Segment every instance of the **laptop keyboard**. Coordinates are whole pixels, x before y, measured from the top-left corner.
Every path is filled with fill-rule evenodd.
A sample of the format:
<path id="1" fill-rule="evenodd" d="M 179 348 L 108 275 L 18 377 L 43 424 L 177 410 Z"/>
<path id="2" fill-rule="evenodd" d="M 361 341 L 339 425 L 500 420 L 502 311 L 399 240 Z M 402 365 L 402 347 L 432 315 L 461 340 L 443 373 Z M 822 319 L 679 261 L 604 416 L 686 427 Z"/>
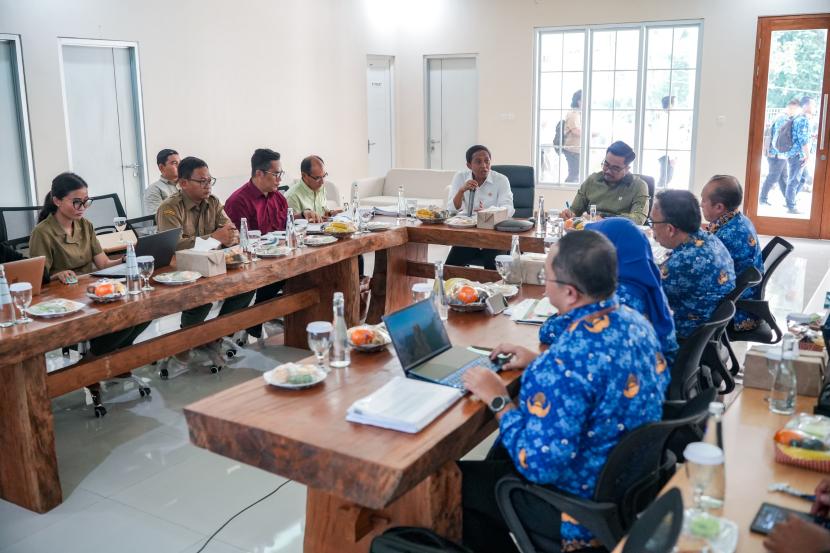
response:
<path id="1" fill-rule="evenodd" d="M 465 388 L 462 379 L 464 373 L 471 368 L 475 366 L 480 366 L 498 373 L 499 367 L 488 358 L 486 357 L 480 357 L 482 358 L 472 360 L 441 380 L 440 383 L 446 385 L 454 387 L 461 390 L 465 390 Z"/>

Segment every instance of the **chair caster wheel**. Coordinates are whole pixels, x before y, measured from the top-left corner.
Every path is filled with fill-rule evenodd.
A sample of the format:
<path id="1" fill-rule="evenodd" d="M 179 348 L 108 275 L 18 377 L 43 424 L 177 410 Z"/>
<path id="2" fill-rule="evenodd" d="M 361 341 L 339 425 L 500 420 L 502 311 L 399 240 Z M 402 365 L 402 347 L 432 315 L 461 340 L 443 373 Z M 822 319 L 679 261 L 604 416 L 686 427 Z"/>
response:
<path id="1" fill-rule="evenodd" d="M 163 368 L 159 370 L 159 377 L 163 380 L 167 380 L 169 377 L 169 373 L 167 368 Z"/>
<path id="2" fill-rule="evenodd" d="M 228 359 L 232 359 L 236 356 L 237 352 L 238 351 L 234 350 L 230 349 L 232 350 L 227 350 L 225 355 Z"/>
<path id="3" fill-rule="evenodd" d="M 96 405 L 94 408 L 94 413 L 96 418 L 100 418 L 106 415 L 107 411 L 105 407 L 102 405 Z"/>
<path id="4" fill-rule="evenodd" d="M 210 372 L 213 374 L 215 374 L 221 371 L 222 367 L 217 365 L 214 365 L 210 366 Z"/>
<path id="5" fill-rule="evenodd" d="M 143 387 L 145 388 L 139 388 L 139 392 L 141 397 L 145 397 L 145 396 L 149 397 L 151 392 L 151 389 L 147 387 Z"/>
<path id="6" fill-rule="evenodd" d="M 235 342 L 237 346 L 242 347 L 246 345 L 244 341 L 241 339 L 237 339 Z"/>

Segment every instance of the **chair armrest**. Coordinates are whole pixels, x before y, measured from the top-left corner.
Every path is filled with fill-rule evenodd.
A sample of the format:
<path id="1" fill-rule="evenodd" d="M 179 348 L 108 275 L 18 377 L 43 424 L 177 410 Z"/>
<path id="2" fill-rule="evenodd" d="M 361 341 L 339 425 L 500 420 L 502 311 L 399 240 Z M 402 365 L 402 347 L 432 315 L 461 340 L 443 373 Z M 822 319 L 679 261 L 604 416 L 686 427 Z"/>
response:
<path id="1" fill-rule="evenodd" d="M 768 300 L 750 299 L 740 299 L 735 303 L 736 309 L 740 309 L 758 317 L 768 324 L 776 337 L 773 343 L 776 343 L 781 340 L 783 334 L 777 324 L 775 318 L 771 312 Z"/>
<path id="2" fill-rule="evenodd" d="M 378 196 L 382 196 L 384 187 L 385 177 L 370 177 L 372 178 L 361 179 L 357 180 L 353 183 L 357 185 L 358 192 L 361 198 L 364 198 Z"/>
<path id="3" fill-rule="evenodd" d="M 679 418 L 682 416 L 683 410 L 687 403 L 687 401 L 679 400 L 663 400 L 663 411 L 662 420 L 671 420 Z"/>

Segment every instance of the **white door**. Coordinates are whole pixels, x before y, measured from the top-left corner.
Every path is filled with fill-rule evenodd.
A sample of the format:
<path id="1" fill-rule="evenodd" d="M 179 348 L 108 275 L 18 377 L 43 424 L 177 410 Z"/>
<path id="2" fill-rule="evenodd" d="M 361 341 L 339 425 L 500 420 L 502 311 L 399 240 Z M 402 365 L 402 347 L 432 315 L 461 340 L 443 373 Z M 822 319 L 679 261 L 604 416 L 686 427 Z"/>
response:
<path id="1" fill-rule="evenodd" d="M 64 44 L 62 48 L 64 91 L 71 170 L 83 177 L 90 186 L 91 195 L 117 193 L 129 217 L 141 216 L 144 176 L 142 141 L 138 96 L 138 81 L 133 47 L 107 47 Z"/>
<path id="2" fill-rule="evenodd" d="M 456 58 L 428 58 L 426 71 L 427 109 L 427 140 L 426 147 L 428 168 L 437 169 L 455 169 L 465 165 L 465 151 L 477 141 L 478 104 L 476 59 L 472 57 L 458 57 Z"/>
<path id="3" fill-rule="evenodd" d="M 31 167 L 26 112 L 20 70 L 19 41 L 15 38 L 4 39 L 0 36 L 0 122 L 0 173 L 3 179 L 3 195 L 0 204 L 5 207 L 19 207 L 39 204 L 38 200 L 34 198 L 31 189 Z"/>
<path id="4" fill-rule="evenodd" d="M 384 176 L 393 165 L 392 83 L 391 72 L 392 58 L 388 57 L 368 56 L 367 61 L 367 103 L 368 125 L 368 177 Z"/>

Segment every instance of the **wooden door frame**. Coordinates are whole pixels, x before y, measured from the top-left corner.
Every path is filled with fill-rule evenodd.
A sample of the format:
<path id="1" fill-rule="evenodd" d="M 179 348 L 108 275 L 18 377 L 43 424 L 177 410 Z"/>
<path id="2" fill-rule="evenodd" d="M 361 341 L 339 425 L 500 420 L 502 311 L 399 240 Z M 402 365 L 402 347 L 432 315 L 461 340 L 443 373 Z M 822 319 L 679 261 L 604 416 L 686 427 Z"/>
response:
<path id="1" fill-rule="evenodd" d="M 773 234 L 793 237 L 816 238 L 830 238 L 830 194 L 826 194 L 824 189 L 827 177 L 827 163 L 818 167 L 814 175 L 813 198 L 811 209 L 811 218 L 807 220 L 757 216 L 762 156 L 754 164 L 752 158 L 753 146 L 763 143 L 766 101 L 766 86 L 769 75 L 770 39 L 773 30 L 804 30 L 830 26 L 830 13 L 802 15 L 759 17 L 756 38 L 756 54 L 752 92 L 744 202 L 744 210 L 763 234 Z M 830 36 L 828 36 L 825 57 L 824 78 L 821 95 L 818 100 L 819 116 L 818 141 L 825 135 L 825 151 L 828 147 L 827 126 L 821 119 L 822 111 L 829 108 L 823 105 L 825 95 L 830 94 L 830 56 L 827 52 L 830 48 Z M 817 149 L 816 156 L 821 155 Z"/>

